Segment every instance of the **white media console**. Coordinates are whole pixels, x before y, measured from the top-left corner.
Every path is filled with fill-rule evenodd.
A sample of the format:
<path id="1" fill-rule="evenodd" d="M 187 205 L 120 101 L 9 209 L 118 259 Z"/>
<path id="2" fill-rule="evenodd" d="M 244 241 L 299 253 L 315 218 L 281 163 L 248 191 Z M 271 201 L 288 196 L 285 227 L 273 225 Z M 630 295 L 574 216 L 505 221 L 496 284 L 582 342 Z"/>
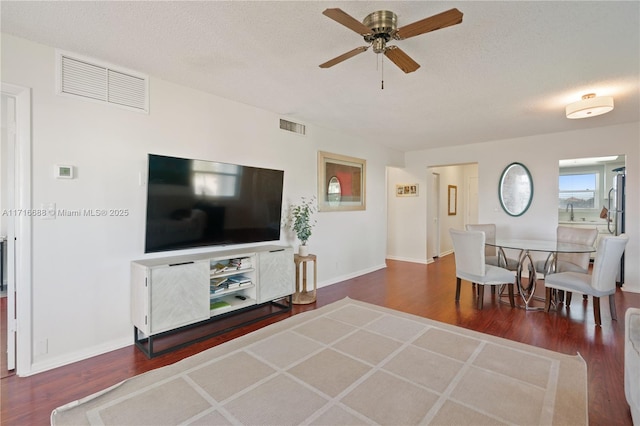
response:
<path id="1" fill-rule="evenodd" d="M 237 249 L 187 255 L 138 260 L 131 263 L 131 316 L 136 346 L 150 358 L 227 331 L 231 328 L 226 328 L 189 337 L 186 341 L 171 344 L 155 351 L 154 344 L 158 339 L 195 326 L 218 320 L 237 313 L 268 306 L 278 309 L 268 309 L 259 317 L 252 316 L 248 323 L 291 310 L 291 296 L 295 290 L 294 253 L 291 247 L 269 245 L 245 249 Z"/>

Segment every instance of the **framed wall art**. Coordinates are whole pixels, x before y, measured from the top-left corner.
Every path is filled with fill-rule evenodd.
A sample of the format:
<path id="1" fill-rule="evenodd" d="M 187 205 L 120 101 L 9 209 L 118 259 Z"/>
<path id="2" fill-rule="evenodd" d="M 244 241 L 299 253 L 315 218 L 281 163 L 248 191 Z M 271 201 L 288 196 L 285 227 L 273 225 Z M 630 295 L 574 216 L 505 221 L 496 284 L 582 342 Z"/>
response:
<path id="1" fill-rule="evenodd" d="M 414 183 L 410 184 L 396 184 L 396 196 L 399 197 L 417 197 L 418 195 L 418 185 L 417 183 Z"/>
<path id="2" fill-rule="evenodd" d="M 448 215 L 456 215 L 457 213 L 457 186 L 453 185 L 448 185 Z"/>
<path id="3" fill-rule="evenodd" d="M 318 205 L 319 211 L 333 211 L 366 210 L 366 160 L 342 155 L 319 151 L 318 156 Z"/>

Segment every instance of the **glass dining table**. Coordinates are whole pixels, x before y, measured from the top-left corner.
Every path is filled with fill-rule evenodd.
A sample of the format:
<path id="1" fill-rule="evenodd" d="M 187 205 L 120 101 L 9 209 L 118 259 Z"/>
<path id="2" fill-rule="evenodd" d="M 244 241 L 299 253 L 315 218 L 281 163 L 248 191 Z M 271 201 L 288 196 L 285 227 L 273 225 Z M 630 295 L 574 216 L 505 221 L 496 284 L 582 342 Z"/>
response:
<path id="1" fill-rule="evenodd" d="M 554 240 L 520 239 L 504 239 L 498 238 L 493 242 L 487 242 L 486 245 L 497 247 L 501 265 L 506 265 L 506 260 L 505 249 L 519 250 L 517 270 L 516 271 L 516 284 L 518 292 L 524 304 L 518 306 L 527 310 L 544 310 L 544 307 L 537 306 L 533 306 L 533 300 L 540 300 L 544 301 L 544 298 L 535 295 L 538 271 L 536 271 L 535 262 L 532 258 L 531 252 L 539 252 L 548 253 L 545 265 L 548 265 L 544 273 L 553 273 L 555 270 L 558 253 L 588 253 L 595 252 L 595 247 L 581 244 L 559 242 Z M 523 279 L 523 270 L 526 268 L 528 272 L 528 279 L 526 284 Z"/>

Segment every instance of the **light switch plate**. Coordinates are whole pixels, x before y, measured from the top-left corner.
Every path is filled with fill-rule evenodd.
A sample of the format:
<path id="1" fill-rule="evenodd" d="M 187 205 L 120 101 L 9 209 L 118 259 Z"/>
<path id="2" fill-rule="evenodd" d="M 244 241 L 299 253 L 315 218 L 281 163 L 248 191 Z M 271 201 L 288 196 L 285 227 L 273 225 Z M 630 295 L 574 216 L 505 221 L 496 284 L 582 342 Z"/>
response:
<path id="1" fill-rule="evenodd" d="M 43 215 L 42 214 L 42 219 L 48 220 L 52 220 L 56 218 L 56 203 L 44 203 L 42 204 L 41 205 L 41 209 L 47 213 Z"/>

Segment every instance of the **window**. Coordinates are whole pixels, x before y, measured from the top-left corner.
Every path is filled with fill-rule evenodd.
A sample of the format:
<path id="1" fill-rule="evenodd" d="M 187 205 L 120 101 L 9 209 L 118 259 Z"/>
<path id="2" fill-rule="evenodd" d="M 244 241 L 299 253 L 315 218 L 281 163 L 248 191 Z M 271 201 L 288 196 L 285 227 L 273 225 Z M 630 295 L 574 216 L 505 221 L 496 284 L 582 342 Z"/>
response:
<path id="1" fill-rule="evenodd" d="M 600 175 L 596 172 L 589 173 L 569 174 L 559 176 L 559 209 L 565 209 L 570 205 L 575 209 L 595 209 L 599 207 L 596 201 L 598 197 L 598 187 L 597 183 Z"/>

